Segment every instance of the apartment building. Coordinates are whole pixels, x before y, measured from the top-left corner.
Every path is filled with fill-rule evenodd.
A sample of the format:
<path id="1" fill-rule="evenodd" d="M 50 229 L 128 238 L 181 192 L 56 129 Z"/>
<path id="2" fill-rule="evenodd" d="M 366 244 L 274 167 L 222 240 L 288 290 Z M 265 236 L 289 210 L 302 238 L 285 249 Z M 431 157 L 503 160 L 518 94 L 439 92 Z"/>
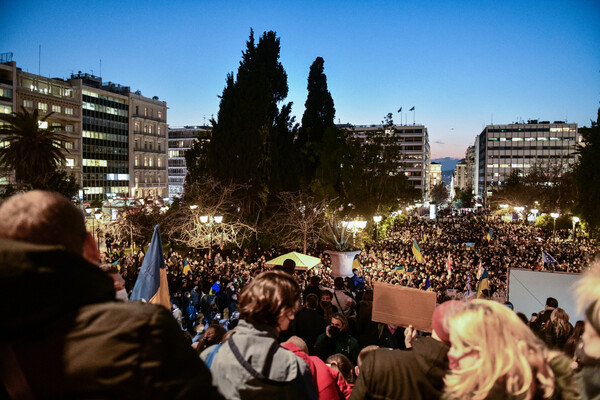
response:
<path id="1" fill-rule="evenodd" d="M 527 123 L 500 125 L 488 125 L 477 137 L 475 143 L 475 170 L 477 197 L 485 203 L 487 199 L 492 193 L 492 187 L 502 183 L 516 170 L 526 176 L 533 166 L 545 168 L 558 168 L 562 171 L 569 171 L 577 160 L 576 147 L 581 141 L 581 136 L 578 131 L 577 124 L 556 121 L 552 123 L 544 121 L 531 120 Z"/>
<path id="2" fill-rule="evenodd" d="M 191 149 L 194 144 L 199 141 L 202 145 L 209 143 L 212 130 L 210 126 L 187 126 L 179 127 L 169 128 L 168 149 L 168 192 L 170 198 L 179 197 L 183 196 L 185 179 L 187 173 L 187 169 L 185 157 L 185 152 Z"/>
<path id="3" fill-rule="evenodd" d="M 407 177 L 411 185 L 415 188 L 421 191 L 423 200 L 428 201 L 430 180 L 429 176 L 430 166 L 430 148 L 427 128 L 423 125 L 396 125 L 390 126 L 374 125 L 366 126 L 345 124 L 337 126 L 341 128 L 352 130 L 358 139 L 362 140 L 367 137 L 369 133 L 382 131 L 400 147 L 397 160 L 400 167 Z M 441 169 L 440 171 L 440 182 L 441 180 Z"/>

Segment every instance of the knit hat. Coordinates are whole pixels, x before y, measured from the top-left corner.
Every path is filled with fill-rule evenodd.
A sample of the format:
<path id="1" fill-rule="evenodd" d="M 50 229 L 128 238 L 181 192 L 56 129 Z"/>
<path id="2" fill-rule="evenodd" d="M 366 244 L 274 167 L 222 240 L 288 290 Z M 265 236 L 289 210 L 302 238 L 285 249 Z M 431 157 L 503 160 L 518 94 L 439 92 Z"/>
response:
<path id="1" fill-rule="evenodd" d="M 449 331 L 447 321 L 447 317 L 449 316 L 449 312 L 457 308 L 464 303 L 456 300 L 449 300 L 437 306 L 432 316 L 432 326 L 433 330 L 437 335 L 441 341 L 449 345 L 450 345 Z"/>

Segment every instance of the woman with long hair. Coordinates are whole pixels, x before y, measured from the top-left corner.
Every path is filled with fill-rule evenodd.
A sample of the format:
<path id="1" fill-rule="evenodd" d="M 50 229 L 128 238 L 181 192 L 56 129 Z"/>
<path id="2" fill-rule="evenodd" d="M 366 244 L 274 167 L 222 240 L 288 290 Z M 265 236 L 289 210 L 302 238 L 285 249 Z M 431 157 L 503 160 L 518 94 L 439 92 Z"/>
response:
<path id="1" fill-rule="evenodd" d="M 288 329 L 298 307 L 301 294 L 300 288 L 292 276 L 282 271 L 266 271 L 255 277 L 242 291 L 239 300 L 240 319 L 234 333 L 221 344 L 209 347 L 201 353 L 201 357 L 210 368 L 213 376 L 213 382 L 224 397 L 228 399 L 317 399 L 310 370 L 307 364 L 291 352 L 281 347 L 278 341 L 279 333 Z"/>
<path id="2" fill-rule="evenodd" d="M 573 357 L 575 353 L 576 348 L 580 341 L 580 339 L 584 331 L 584 325 L 585 327 L 584 321 L 580 320 L 576 322 L 576 323 L 564 346 L 563 350 L 568 356 Z"/>
<path id="3" fill-rule="evenodd" d="M 474 300 L 459 308 L 448 320 L 451 348 L 448 354 L 450 372 L 445 379 L 446 386 L 444 399 L 559 399 L 579 399 L 573 373 L 570 367 L 570 359 L 558 352 L 551 352 L 519 318 L 514 312 L 497 302 L 485 300 Z"/>
<path id="4" fill-rule="evenodd" d="M 550 314 L 550 319 L 542 331 L 542 337 L 547 346 L 552 349 L 562 350 L 564 347 L 574 327 L 569 323 L 569 316 L 563 308 L 557 308 Z"/>

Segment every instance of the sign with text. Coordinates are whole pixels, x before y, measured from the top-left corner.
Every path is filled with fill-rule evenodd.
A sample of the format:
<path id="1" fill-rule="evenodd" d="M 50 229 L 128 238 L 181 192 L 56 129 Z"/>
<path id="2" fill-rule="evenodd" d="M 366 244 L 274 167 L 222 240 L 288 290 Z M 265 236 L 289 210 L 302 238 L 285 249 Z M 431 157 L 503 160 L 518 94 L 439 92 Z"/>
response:
<path id="1" fill-rule="evenodd" d="M 374 282 L 374 294 L 372 320 L 377 322 L 405 327 L 412 325 L 415 329 L 428 332 L 432 332 L 431 319 L 436 306 L 436 293 L 417 289 L 383 283 L 379 282 Z"/>

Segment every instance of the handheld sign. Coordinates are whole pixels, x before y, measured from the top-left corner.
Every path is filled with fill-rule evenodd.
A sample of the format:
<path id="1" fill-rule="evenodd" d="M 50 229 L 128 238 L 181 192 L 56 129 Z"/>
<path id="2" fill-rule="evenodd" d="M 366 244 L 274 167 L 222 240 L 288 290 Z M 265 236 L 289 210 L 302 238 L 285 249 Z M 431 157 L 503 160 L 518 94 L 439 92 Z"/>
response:
<path id="1" fill-rule="evenodd" d="M 412 325 L 415 329 L 428 332 L 432 332 L 432 316 L 435 309 L 437 296 L 435 292 L 427 291 L 379 282 L 374 282 L 374 293 L 372 321 L 406 327 Z"/>

